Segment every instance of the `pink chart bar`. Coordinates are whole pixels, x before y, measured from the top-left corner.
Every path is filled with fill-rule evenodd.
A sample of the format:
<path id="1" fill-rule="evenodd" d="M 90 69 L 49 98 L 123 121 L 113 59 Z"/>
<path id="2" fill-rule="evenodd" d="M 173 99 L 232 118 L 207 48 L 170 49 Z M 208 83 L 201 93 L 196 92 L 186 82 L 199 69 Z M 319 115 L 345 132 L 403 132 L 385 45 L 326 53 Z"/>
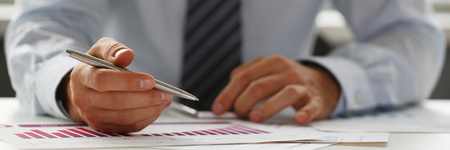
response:
<path id="1" fill-rule="evenodd" d="M 239 133 L 233 132 L 228 130 L 222 129 L 217 129 L 226 133 L 236 134 L 240 134 Z"/>
<path id="2" fill-rule="evenodd" d="M 31 131 L 41 135 L 48 138 L 58 138 L 56 137 L 51 135 L 45 132 L 38 130 L 31 130 Z"/>
<path id="3" fill-rule="evenodd" d="M 212 135 L 217 135 L 217 134 L 210 132 L 206 130 L 199 130 L 202 132 Z"/>
<path id="4" fill-rule="evenodd" d="M 228 130 L 229 130 L 243 134 L 251 134 L 249 133 L 238 130 L 234 129 L 235 128 L 227 127 L 229 128 L 224 128 Z"/>
<path id="5" fill-rule="evenodd" d="M 173 132 L 171 133 L 179 136 L 184 136 L 186 135 L 176 132 Z"/>
<path id="6" fill-rule="evenodd" d="M 206 134 L 201 132 L 195 131 L 191 131 L 191 132 L 201 135 L 208 135 Z"/>
<path id="7" fill-rule="evenodd" d="M 96 137 L 90 134 L 88 134 L 84 132 L 78 131 L 80 130 L 72 129 L 68 129 L 68 130 L 76 133 L 87 137 Z"/>
<path id="8" fill-rule="evenodd" d="M 66 134 L 73 137 L 77 138 L 81 137 L 83 137 L 79 135 L 65 130 L 58 130 L 58 131 Z"/>
<path id="9" fill-rule="evenodd" d="M 45 138 L 43 137 L 42 137 L 32 132 L 24 132 L 24 134 L 28 135 L 34 138 L 41 139 Z"/>
<path id="10" fill-rule="evenodd" d="M 15 135 L 23 139 L 32 139 L 24 134 L 18 134 L 20 133 L 16 134 Z"/>
<path id="11" fill-rule="evenodd" d="M 70 137 L 65 135 L 61 133 L 52 133 L 52 134 L 62 138 L 70 138 Z"/>
<path id="12" fill-rule="evenodd" d="M 224 135 L 227 135 L 227 133 L 221 132 L 220 131 L 211 129 L 210 131 Z"/>
<path id="13" fill-rule="evenodd" d="M 189 132 L 181 132 L 187 135 L 193 136 L 197 135 L 196 134 Z"/>
<path id="14" fill-rule="evenodd" d="M 160 133 L 167 136 L 175 136 L 169 133 Z"/>
<path id="15" fill-rule="evenodd" d="M 75 129 L 81 130 L 85 132 L 93 134 L 100 137 L 109 137 L 103 134 L 98 133 L 94 131 L 90 130 L 80 127 L 79 127 Z"/>

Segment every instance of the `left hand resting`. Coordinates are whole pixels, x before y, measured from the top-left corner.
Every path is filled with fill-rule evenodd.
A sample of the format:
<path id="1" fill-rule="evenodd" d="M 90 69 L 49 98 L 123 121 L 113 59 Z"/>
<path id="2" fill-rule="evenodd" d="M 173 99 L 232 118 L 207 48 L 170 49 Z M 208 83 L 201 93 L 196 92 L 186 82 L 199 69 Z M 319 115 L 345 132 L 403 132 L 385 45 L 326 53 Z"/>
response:
<path id="1" fill-rule="evenodd" d="M 336 106 L 340 92 L 340 88 L 337 82 L 331 74 L 323 68 L 316 66 L 305 66 L 295 61 L 276 55 L 265 58 L 258 58 L 233 70 L 230 82 L 217 97 L 212 106 L 213 112 L 217 115 L 222 114 L 228 110 L 234 105 L 235 112 L 239 117 L 244 118 L 248 117 L 254 122 L 262 122 L 287 107 L 292 106 L 297 112 L 295 116 L 297 122 L 302 123 L 306 123 L 313 120 L 326 118 L 333 110 Z M 269 97 L 271 97 L 260 106 L 254 108 L 255 104 Z"/>

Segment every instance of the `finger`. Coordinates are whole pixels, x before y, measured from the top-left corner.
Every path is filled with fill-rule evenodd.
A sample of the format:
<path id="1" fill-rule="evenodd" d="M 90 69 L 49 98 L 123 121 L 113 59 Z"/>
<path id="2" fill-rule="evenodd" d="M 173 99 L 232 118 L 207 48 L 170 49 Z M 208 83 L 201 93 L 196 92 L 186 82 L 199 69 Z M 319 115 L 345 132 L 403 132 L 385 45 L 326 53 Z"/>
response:
<path id="1" fill-rule="evenodd" d="M 102 38 L 95 43 L 87 53 L 91 55 L 95 56 L 110 62 L 120 67 L 124 68 L 130 64 L 134 58 L 134 52 L 129 48 L 124 45 L 124 44 L 120 43 L 113 39 L 108 37 L 104 37 L 106 38 Z"/>
<path id="2" fill-rule="evenodd" d="M 123 110 L 139 108 L 143 108 L 153 106 L 170 102 L 173 100 L 173 95 L 157 90 L 152 90 L 144 92 L 107 92 L 105 93 L 93 92 L 88 97 L 89 103 L 92 107 L 109 110 Z"/>
<path id="3" fill-rule="evenodd" d="M 256 62 L 252 65 L 247 67 L 247 68 L 236 75 L 232 77 L 230 82 L 221 92 L 217 97 L 213 104 L 212 110 L 216 115 L 220 115 L 230 109 L 236 99 L 246 87 L 252 81 L 265 76 L 272 74 L 277 73 L 287 68 L 286 63 L 285 64 L 286 59 L 280 56 L 275 56 Z"/>
<path id="4" fill-rule="evenodd" d="M 140 131 L 155 121 L 160 115 L 160 114 L 153 116 L 144 120 L 131 125 L 125 125 L 109 124 L 107 123 L 95 126 L 88 123 L 88 125 L 95 129 L 102 131 L 100 132 L 115 133 L 125 133 L 136 132 Z"/>
<path id="5" fill-rule="evenodd" d="M 302 123 L 306 123 L 314 119 L 319 115 L 322 110 L 324 106 L 324 102 L 323 99 L 317 96 L 313 97 L 312 97 L 306 105 L 298 111 L 297 112 L 295 117 L 297 122 Z"/>
<path id="6" fill-rule="evenodd" d="M 83 110 L 88 109 L 97 108 L 111 110 L 122 110 L 138 108 L 147 107 L 162 104 L 167 102 L 171 102 L 173 99 L 173 95 L 157 90 L 153 90 L 142 92 L 98 92 L 91 89 L 85 88 L 79 88 L 76 93 L 73 94 L 72 102 L 73 102 L 75 106 Z"/>
<path id="7" fill-rule="evenodd" d="M 167 103 L 167 105 L 163 103 L 158 105 L 147 107 L 141 108 L 131 109 L 116 111 L 102 109 L 94 108 L 96 109 L 91 109 L 84 113 L 85 115 L 85 119 L 89 120 L 91 123 L 96 124 L 105 124 L 126 125 L 132 125 L 152 117 L 152 116 L 156 116 L 160 114 L 165 108 L 167 108 L 169 103 Z"/>
<path id="8" fill-rule="evenodd" d="M 72 73 L 76 78 L 72 80 L 78 80 L 82 85 L 100 92 L 115 91 L 144 91 L 152 89 L 155 83 L 154 79 L 151 75 L 143 73 L 133 72 L 125 72 L 99 68 L 94 67 L 81 63 L 80 64 L 82 67 L 78 70 Z"/>
<path id="9" fill-rule="evenodd" d="M 250 119 L 254 122 L 262 122 L 287 107 L 293 104 L 307 96 L 305 87 L 300 85 L 288 85 L 280 91 L 274 96 L 258 107 L 251 111 L 250 116 L 249 114 Z"/>
<path id="10" fill-rule="evenodd" d="M 283 78 L 285 74 L 276 74 L 274 75 L 270 75 L 256 80 L 249 84 L 247 88 L 239 95 L 234 104 L 234 109 L 236 113 L 239 117 L 246 117 L 248 113 L 252 108 L 255 105 L 260 101 L 276 93 L 281 90 L 288 84 L 289 84 L 288 79 L 289 78 Z"/>
<path id="11" fill-rule="evenodd" d="M 244 70 L 250 66 L 251 66 L 256 63 L 264 59 L 263 57 L 259 56 L 257 57 L 250 62 L 240 66 L 236 68 L 232 71 L 231 76 L 233 76 L 237 74 L 243 70 Z"/>
<path id="12" fill-rule="evenodd" d="M 270 75 L 256 80 L 249 84 L 246 89 L 242 92 L 236 100 L 234 104 L 235 111 L 238 116 L 242 117 L 247 116 L 248 112 L 250 111 L 252 107 L 260 101 L 274 94 L 282 89 L 286 86 L 290 84 L 295 84 L 300 82 L 297 71 L 284 71 L 286 72 Z"/>

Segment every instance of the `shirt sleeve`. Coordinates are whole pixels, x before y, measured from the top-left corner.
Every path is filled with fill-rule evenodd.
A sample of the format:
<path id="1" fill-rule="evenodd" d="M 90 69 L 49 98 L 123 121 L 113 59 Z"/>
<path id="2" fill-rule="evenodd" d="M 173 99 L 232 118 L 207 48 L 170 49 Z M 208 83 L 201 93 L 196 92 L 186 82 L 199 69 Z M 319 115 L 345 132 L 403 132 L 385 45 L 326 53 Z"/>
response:
<path id="1" fill-rule="evenodd" d="M 349 0 L 333 0 L 335 7 L 342 13 L 353 33 L 355 41 L 347 45 L 337 48 L 325 57 L 316 57 L 306 58 L 301 61 L 317 63 L 332 73 L 339 83 L 342 91 L 338 104 L 332 115 L 343 114 L 348 115 L 376 110 L 375 108 L 397 106 L 418 102 L 422 99 L 427 98 L 431 93 L 441 72 L 445 55 L 445 38 L 434 19 L 430 4 L 421 0 L 383 0 L 371 1 Z"/>
<path id="2" fill-rule="evenodd" d="M 8 69 L 12 84 L 20 103 L 22 109 L 33 114 L 46 114 L 54 116 L 58 118 L 69 118 L 56 101 L 56 90 L 60 82 L 63 78 L 75 65 L 77 61 L 66 56 L 65 51 L 67 48 L 71 48 L 86 52 L 100 36 L 102 23 L 101 17 L 106 1 L 102 0 L 95 1 L 85 0 L 74 0 L 70 1 L 52 0 L 17 0 L 15 3 L 15 12 L 6 33 L 5 40 L 5 45 Z"/>

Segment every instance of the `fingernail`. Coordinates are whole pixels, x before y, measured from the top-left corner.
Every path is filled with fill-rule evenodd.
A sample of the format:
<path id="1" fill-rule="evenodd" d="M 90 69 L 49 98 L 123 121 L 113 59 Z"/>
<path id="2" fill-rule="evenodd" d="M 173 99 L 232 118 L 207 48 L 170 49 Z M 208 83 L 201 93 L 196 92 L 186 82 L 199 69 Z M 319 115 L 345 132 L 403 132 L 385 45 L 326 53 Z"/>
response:
<path id="1" fill-rule="evenodd" d="M 113 57 L 115 58 L 122 53 L 128 50 L 129 49 L 122 49 L 120 50 L 115 53 L 114 53 Z"/>
<path id="2" fill-rule="evenodd" d="M 213 108 L 214 106 L 213 110 L 218 113 L 221 113 L 223 110 L 223 106 L 219 103 L 218 103 L 214 104 Z"/>
<path id="3" fill-rule="evenodd" d="M 250 115 L 253 120 L 260 121 L 262 117 L 262 113 L 258 110 L 253 110 L 255 111 L 252 111 Z"/>
<path id="4" fill-rule="evenodd" d="M 173 96 L 174 95 L 165 92 L 161 92 L 161 100 L 163 101 L 171 99 Z"/>
<path id="5" fill-rule="evenodd" d="M 308 118 L 308 113 L 307 115 L 306 111 L 300 111 L 300 116 L 301 114 L 304 119 L 306 123 L 309 119 Z"/>
<path id="6" fill-rule="evenodd" d="M 143 90 L 147 90 L 152 88 L 153 86 L 153 82 L 148 78 L 142 78 L 140 81 L 140 89 Z"/>

